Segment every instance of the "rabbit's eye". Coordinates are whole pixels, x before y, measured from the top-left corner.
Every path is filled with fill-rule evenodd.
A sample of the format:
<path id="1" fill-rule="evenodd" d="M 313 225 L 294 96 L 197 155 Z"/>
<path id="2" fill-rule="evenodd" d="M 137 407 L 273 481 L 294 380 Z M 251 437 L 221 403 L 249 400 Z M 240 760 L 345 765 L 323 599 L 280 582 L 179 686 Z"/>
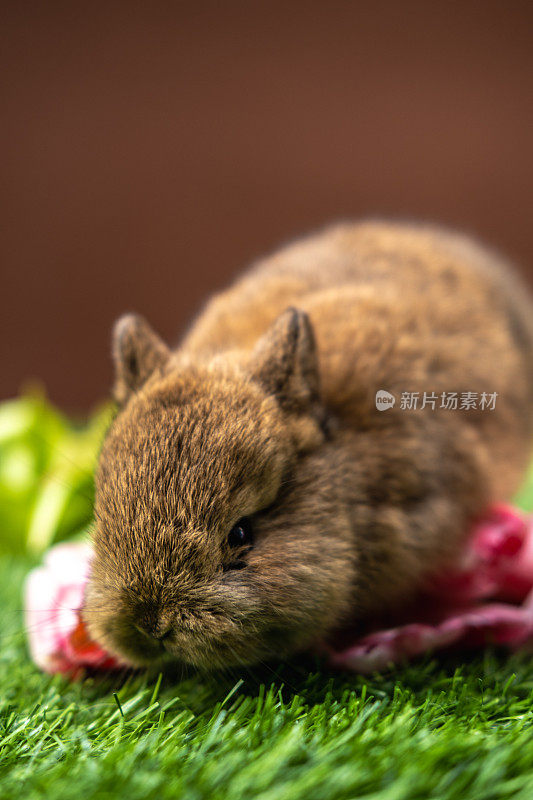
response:
<path id="1" fill-rule="evenodd" d="M 253 540 L 252 531 L 252 527 L 250 519 L 246 517 L 242 517 L 233 527 L 228 534 L 228 544 L 232 547 L 250 546 Z"/>

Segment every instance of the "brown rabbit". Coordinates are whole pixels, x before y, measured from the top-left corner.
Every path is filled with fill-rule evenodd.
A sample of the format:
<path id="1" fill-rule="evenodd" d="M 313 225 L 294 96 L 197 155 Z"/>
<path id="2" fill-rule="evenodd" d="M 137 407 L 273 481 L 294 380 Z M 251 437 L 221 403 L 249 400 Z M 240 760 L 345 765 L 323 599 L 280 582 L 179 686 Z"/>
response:
<path id="1" fill-rule="evenodd" d="M 229 289 L 211 300 L 177 351 L 170 351 L 140 316 L 128 315 L 117 322 L 114 335 L 115 393 L 120 409 L 103 446 L 97 472 L 95 550 L 84 615 L 92 636 L 110 651 L 141 665 L 167 656 L 204 668 L 252 662 L 305 648 L 350 618 L 364 620 L 408 598 L 429 570 L 453 559 L 474 517 L 490 502 L 510 498 L 529 458 L 532 431 L 533 313 L 524 289 L 495 255 L 464 236 L 431 226 L 373 221 L 336 226 L 293 244 L 255 266 Z M 395 405 L 375 403 L 381 389 L 395 396 Z M 417 408 L 405 408 L 406 393 L 419 393 Z"/>

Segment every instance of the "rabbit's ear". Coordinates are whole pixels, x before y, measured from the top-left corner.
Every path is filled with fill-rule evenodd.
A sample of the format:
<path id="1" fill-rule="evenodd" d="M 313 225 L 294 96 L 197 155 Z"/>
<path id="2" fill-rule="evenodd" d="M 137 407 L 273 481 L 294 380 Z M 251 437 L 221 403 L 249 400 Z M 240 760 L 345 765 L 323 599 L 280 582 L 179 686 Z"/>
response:
<path id="1" fill-rule="evenodd" d="M 131 313 L 123 316 L 114 325 L 112 349 L 115 366 L 115 378 L 114 395 L 117 402 L 122 405 L 127 401 L 131 394 L 137 391 L 145 382 L 155 370 L 164 366 L 169 358 L 170 352 L 169 348 L 151 328 L 144 318 L 139 315 Z"/>
<path id="2" fill-rule="evenodd" d="M 319 402 L 319 372 L 315 339 L 313 329 L 307 313 L 295 308 L 288 308 L 277 319 L 257 343 L 252 355 L 251 368 L 253 378 L 260 383 L 267 393 L 274 395 L 282 407 L 289 411 L 301 411 L 308 410 Z"/>

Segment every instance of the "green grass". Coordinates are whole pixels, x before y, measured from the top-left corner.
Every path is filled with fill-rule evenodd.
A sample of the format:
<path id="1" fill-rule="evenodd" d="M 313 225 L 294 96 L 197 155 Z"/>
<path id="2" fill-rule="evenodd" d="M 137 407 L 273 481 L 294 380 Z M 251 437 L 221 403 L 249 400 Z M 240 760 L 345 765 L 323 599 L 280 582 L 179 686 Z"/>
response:
<path id="1" fill-rule="evenodd" d="M 8 534 L 1 528 L 0 597 L 0 800 L 116 798 L 210 798 L 214 800 L 380 798 L 387 800 L 443 798 L 472 799 L 533 798 L 533 669 L 531 655 L 485 652 L 473 658 L 456 656 L 422 661 L 370 679 L 355 675 L 330 673 L 319 661 L 310 659 L 217 675 L 115 675 L 72 683 L 40 673 L 28 657 L 21 615 L 21 584 L 39 549 L 26 534 L 25 504 L 31 499 L 30 524 L 47 507 L 39 498 L 48 488 L 51 471 L 58 468 L 38 434 L 42 424 L 33 417 L 30 426 L 9 429 L 4 451 L 12 455 L 18 448 L 39 456 L 33 472 L 21 470 L 13 457 L 3 487 L 21 506 L 0 509 L 2 525 L 19 523 Z M 55 507 L 53 525 L 49 520 L 46 542 L 76 532 L 65 502 Z M 62 426 L 56 438 L 63 453 L 85 433 Z M 71 487 L 85 484 L 95 453 L 91 453 L 81 473 L 71 475 Z M 522 504 L 531 508 L 531 485 L 519 496 Z M 86 509 L 75 524 L 86 525 Z M 59 469 L 74 469 L 71 459 Z"/>

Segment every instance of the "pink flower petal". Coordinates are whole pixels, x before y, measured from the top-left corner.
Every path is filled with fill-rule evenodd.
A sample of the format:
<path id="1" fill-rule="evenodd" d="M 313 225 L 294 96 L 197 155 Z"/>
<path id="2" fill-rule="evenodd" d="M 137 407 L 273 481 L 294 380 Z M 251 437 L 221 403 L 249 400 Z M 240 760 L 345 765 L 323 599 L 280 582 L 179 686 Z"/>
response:
<path id="1" fill-rule="evenodd" d="M 100 667 L 108 669 L 120 666 L 118 662 L 88 638 L 80 614 L 83 603 L 84 589 L 88 576 L 92 551 L 86 544 L 58 544 L 47 553 L 43 566 L 31 571 L 27 578 L 25 588 L 25 621 L 28 637 L 30 653 L 36 664 L 45 671 L 53 673 L 58 672 L 77 674 L 85 667 Z"/>

